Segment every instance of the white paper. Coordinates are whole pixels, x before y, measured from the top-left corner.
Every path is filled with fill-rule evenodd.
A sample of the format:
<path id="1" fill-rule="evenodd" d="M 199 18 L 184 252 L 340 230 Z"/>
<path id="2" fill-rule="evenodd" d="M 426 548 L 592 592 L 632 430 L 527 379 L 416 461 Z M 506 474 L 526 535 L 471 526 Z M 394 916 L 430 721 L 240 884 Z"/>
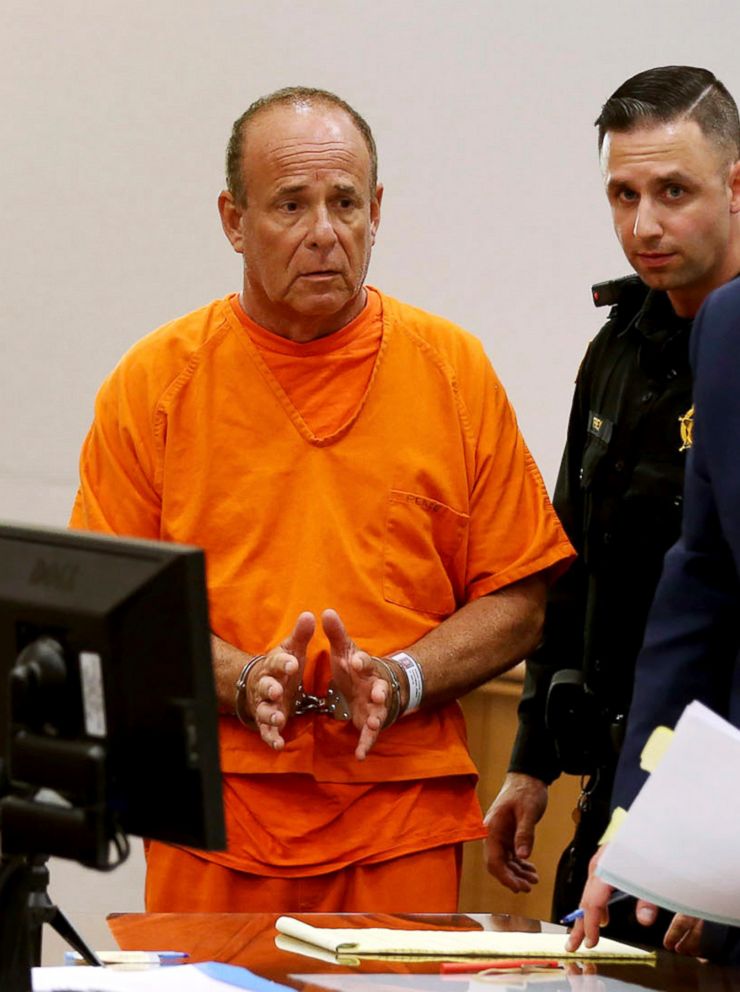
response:
<path id="1" fill-rule="evenodd" d="M 225 992 L 234 987 L 260 992 L 295 992 L 287 987 L 252 974 L 247 969 L 207 962 L 203 964 L 166 966 L 143 971 L 117 970 L 110 968 L 83 966 L 70 966 L 32 969 L 32 992 Z M 214 977 L 210 972 L 218 973 L 220 980 Z"/>
<path id="2" fill-rule="evenodd" d="M 713 921 L 740 925 L 740 845 L 737 838 L 740 819 L 740 731 L 698 702 L 693 702 L 684 710 L 666 752 L 633 803 L 621 827 L 606 848 L 596 873 L 615 887 L 666 908 Z"/>

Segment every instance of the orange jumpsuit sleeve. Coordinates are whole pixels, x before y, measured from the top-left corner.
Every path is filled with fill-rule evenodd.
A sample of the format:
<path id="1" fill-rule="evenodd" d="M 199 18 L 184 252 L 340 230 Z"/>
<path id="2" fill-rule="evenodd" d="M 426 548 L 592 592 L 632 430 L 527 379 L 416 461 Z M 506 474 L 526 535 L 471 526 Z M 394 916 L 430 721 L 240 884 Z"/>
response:
<path id="1" fill-rule="evenodd" d="M 104 532 L 124 536 L 156 539 L 160 538 L 161 496 L 157 483 L 157 442 L 163 443 L 164 416 L 157 417 L 156 403 L 149 402 L 146 382 L 135 362 L 126 375 L 121 364 L 104 382 L 96 398 L 94 421 L 83 444 L 80 459 L 80 482 L 70 520 L 71 528 Z"/>
<path id="2" fill-rule="evenodd" d="M 537 572 L 552 569 L 553 576 L 563 570 L 575 556 L 551 503 L 541 476 L 519 430 L 515 414 L 502 385 L 481 347 L 479 365 L 474 371 L 475 386 L 465 393 L 465 408 L 475 446 L 475 477 L 471 488 L 470 517 L 466 586 L 468 600 L 476 599 Z"/>

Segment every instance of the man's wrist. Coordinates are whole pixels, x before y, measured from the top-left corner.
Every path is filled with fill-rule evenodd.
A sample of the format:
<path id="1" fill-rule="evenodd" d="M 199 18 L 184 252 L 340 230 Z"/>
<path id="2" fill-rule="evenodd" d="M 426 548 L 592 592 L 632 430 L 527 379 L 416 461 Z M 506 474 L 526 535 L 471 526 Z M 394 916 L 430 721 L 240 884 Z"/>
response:
<path id="1" fill-rule="evenodd" d="M 421 705 L 424 693 L 424 677 L 423 670 L 417 659 L 407 651 L 398 651 L 388 656 L 388 660 L 394 663 L 399 672 L 399 680 L 401 687 L 401 702 L 400 715 L 405 715 L 415 712 Z"/>
<path id="2" fill-rule="evenodd" d="M 399 675 L 400 670 L 385 657 L 372 656 L 373 661 L 380 670 L 384 678 L 388 683 L 391 695 L 387 701 L 387 713 L 386 718 L 381 729 L 385 729 L 395 723 L 402 713 L 402 687 Z"/>
<path id="3" fill-rule="evenodd" d="M 249 729 L 256 730 L 256 721 L 250 711 L 248 700 L 248 679 L 254 667 L 266 657 L 263 653 L 252 657 L 243 667 L 235 684 L 235 693 L 234 708 L 235 714 L 241 723 Z"/>
<path id="4" fill-rule="evenodd" d="M 421 704 L 424 693 L 424 673 L 421 666 L 414 656 L 407 651 L 394 651 L 394 653 L 384 657 L 383 661 L 393 672 L 399 688 L 399 697 L 398 718 L 405 716 L 409 713 L 415 713 Z"/>

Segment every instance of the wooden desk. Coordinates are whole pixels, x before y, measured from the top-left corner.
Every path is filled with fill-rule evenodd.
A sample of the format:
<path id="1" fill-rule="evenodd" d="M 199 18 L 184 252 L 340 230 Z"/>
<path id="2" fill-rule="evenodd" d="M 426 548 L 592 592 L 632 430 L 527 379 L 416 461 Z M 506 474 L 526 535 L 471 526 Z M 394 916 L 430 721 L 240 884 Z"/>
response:
<path id="1" fill-rule="evenodd" d="M 244 966 L 259 975 L 306 992 L 340 987 L 341 975 L 355 976 L 345 987 L 360 992 L 358 977 L 363 974 L 394 973 L 393 992 L 430 989 L 430 980 L 414 982 L 414 975 L 439 975 L 439 963 L 429 961 L 364 960 L 357 966 L 338 965 L 276 948 L 275 914 L 112 914 L 107 922 L 121 950 L 175 949 L 189 952 L 191 963 L 212 960 Z M 657 966 L 634 964 L 596 964 L 597 976 L 569 977 L 562 972 L 547 974 L 545 986 L 542 975 L 510 976 L 508 982 L 495 981 L 498 989 L 541 989 L 548 992 L 637 992 L 641 989 L 669 990 L 673 992 L 712 992 L 740 988 L 740 968 L 722 968 L 659 951 Z M 293 914 L 297 918 L 319 926 L 348 927 L 374 926 L 421 929 L 482 929 L 531 931 L 564 929 L 521 917 L 473 915 L 437 916 L 400 916 L 353 914 Z M 466 992 L 473 981 L 470 976 L 444 978 L 445 988 L 452 992 Z M 375 986 L 376 992 L 388 992 L 389 984 Z M 474 985 L 485 992 L 486 985 L 480 981 Z M 607 984 L 599 978 L 619 979 Z"/>

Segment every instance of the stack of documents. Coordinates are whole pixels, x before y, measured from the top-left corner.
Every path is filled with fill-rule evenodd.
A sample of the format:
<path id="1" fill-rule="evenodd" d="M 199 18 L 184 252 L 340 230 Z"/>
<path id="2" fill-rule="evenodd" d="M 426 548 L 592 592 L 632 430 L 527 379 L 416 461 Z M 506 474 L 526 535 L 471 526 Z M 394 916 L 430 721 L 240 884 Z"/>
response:
<path id="1" fill-rule="evenodd" d="M 199 964 L 184 965 L 140 971 L 119 971 L 104 967 L 73 966 L 38 968 L 32 970 L 32 992 L 92 992 L 189 992 L 227 992 L 236 988 L 257 992 L 296 992 L 292 988 L 267 980 L 243 968 L 215 962 L 207 962 Z"/>
<path id="2" fill-rule="evenodd" d="M 697 701 L 687 706 L 664 753 L 606 848 L 596 873 L 615 887 L 666 908 L 708 920 L 740 926 L 740 846 L 737 841 L 740 818 L 740 731 Z"/>
<path id="3" fill-rule="evenodd" d="M 291 944 L 280 943 L 281 948 L 312 956 L 311 947 L 340 956 L 363 958 L 418 958 L 435 959 L 463 957 L 570 958 L 627 959 L 654 960 L 654 953 L 603 937 L 595 948 L 581 948 L 574 953 L 565 950 L 567 934 L 532 932 L 467 930 L 418 930 L 367 928 L 345 929 L 319 928 L 284 915 L 276 921 L 276 929 L 291 940 Z"/>

